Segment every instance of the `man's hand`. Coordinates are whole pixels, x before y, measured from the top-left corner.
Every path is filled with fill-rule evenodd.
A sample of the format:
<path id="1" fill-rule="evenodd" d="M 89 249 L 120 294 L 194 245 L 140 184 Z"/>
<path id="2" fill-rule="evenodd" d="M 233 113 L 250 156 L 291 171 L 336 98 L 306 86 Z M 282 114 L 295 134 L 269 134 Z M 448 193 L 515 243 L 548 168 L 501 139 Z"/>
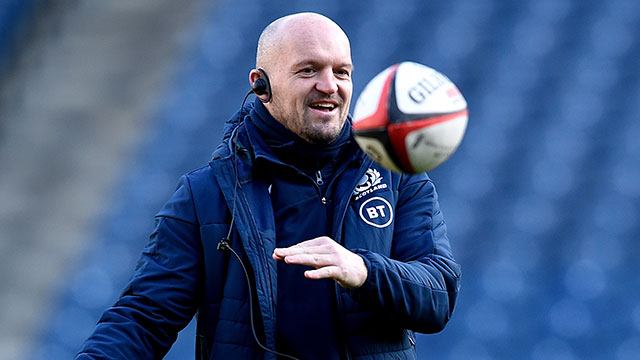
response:
<path id="1" fill-rule="evenodd" d="M 364 283 L 367 277 L 367 270 L 363 259 L 358 255 L 346 249 L 329 237 L 323 236 L 302 242 L 287 248 L 276 248 L 272 256 L 276 261 L 283 260 L 288 264 L 293 264 L 310 266 L 315 268 L 315 270 L 307 270 L 304 274 L 307 279 L 319 279 L 330 278 L 335 280 L 342 286 L 346 288 L 358 288 Z"/>

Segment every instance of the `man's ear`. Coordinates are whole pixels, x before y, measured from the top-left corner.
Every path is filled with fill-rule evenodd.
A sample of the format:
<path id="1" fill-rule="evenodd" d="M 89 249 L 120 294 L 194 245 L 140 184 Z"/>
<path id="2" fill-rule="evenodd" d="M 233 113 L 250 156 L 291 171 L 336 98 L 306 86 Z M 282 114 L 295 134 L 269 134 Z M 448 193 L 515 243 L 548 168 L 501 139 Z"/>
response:
<path id="1" fill-rule="evenodd" d="M 259 98 L 261 102 L 266 103 L 271 100 L 271 91 L 269 79 L 266 73 L 263 69 L 258 68 L 250 71 L 249 78 L 253 93 Z"/>

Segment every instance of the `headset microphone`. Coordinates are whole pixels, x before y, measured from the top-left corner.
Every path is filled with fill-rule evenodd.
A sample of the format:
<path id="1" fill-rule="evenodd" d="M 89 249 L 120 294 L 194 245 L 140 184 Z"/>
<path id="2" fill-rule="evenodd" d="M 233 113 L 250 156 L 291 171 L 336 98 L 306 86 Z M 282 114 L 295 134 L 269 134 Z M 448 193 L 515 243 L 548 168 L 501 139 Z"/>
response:
<path id="1" fill-rule="evenodd" d="M 261 75 L 262 76 L 252 83 L 252 92 L 258 95 L 267 95 L 267 99 L 260 99 L 261 102 L 266 103 L 270 101 L 272 97 L 271 93 L 270 82 L 268 77 L 266 73 L 263 69 L 257 68 Z"/>

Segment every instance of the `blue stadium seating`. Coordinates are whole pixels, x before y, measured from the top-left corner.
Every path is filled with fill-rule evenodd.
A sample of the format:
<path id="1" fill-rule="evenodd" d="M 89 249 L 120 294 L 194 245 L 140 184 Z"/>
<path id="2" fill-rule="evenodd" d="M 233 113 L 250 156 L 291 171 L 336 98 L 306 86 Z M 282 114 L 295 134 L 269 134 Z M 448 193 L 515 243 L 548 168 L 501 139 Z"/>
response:
<path id="1" fill-rule="evenodd" d="M 37 4 L 37 0 L 0 0 L 0 71 L 8 59 L 8 54 L 15 45 L 18 35 L 24 28 L 24 21 L 35 8 Z"/>
<path id="2" fill-rule="evenodd" d="M 640 255 L 639 183 L 640 175 L 640 67 L 640 2 L 629 0 L 534 0 L 518 2 L 480 1 L 427 2 L 414 0 L 361 2 L 329 0 L 312 4 L 301 0 L 264 2 L 220 0 L 210 9 L 164 103 L 149 126 L 148 138 L 139 152 L 137 166 L 126 174 L 110 213 L 101 223 L 92 246 L 72 275 L 33 359 L 72 357 L 105 307 L 115 300 L 151 230 L 153 214 L 168 197 L 179 174 L 205 163 L 219 140 L 222 122 L 238 107 L 249 86 L 246 75 L 253 64 L 255 42 L 262 28 L 280 15 L 304 10 L 322 12 L 337 21 L 350 34 L 353 46 L 355 98 L 373 75 L 395 62 L 411 60 L 429 65 L 448 75 L 460 87 L 470 106 L 470 123 L 462 146 L 446 164 L 432 172 L 439 191 L 454 251 L 463 267 L 463 288 L 453 320 L 441 335 L 420 335 L 417 348 L 421 359 L 637 359 L 640 353 L 640 285 L 637 261 Z M 191 358 L 193 353 L 193 327 L 189 328 L 167 358 Z"/>

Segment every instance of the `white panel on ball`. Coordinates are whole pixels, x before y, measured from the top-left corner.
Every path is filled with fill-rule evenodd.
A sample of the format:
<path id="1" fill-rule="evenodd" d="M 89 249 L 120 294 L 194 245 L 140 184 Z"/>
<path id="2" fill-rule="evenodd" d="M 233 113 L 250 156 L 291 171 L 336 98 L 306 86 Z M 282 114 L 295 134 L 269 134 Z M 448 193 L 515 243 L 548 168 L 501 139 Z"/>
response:
<path id="1" fill-rule="evenodd" d="M 356 121 L 370 117 L 376 112 L 379 103 L 381 99 L 380 98 L 385 82 L 392 68 L 390 67 L 377 75 L 368 83 L 359 97 L 354 110 L 353 117 L 354 121 Z"/>
<path id="2" fill-rule="evenodd" d="M 395 86 L 397 106 L 401 113 L 406 114 L 439 114 L 455 112 L 466 108 L 467 104 L 462 96 L 455 96 L 460 94 L 455 86 L 446 76 L 435 70 L 426 66 L 412 62 L 402 62 L 398 68 L 396 75 Z"/>
<path id="3" fill-rule="evenodd" d="M 461 141 L 466 129 L 468 119 L 467 115 L 462 115 L 454 119 L 419 129 L 407 135 L 405 142 L 409 159 L 416 172 L 428 171 L 436 167 L 445 161 L 454 153 Z"/>

